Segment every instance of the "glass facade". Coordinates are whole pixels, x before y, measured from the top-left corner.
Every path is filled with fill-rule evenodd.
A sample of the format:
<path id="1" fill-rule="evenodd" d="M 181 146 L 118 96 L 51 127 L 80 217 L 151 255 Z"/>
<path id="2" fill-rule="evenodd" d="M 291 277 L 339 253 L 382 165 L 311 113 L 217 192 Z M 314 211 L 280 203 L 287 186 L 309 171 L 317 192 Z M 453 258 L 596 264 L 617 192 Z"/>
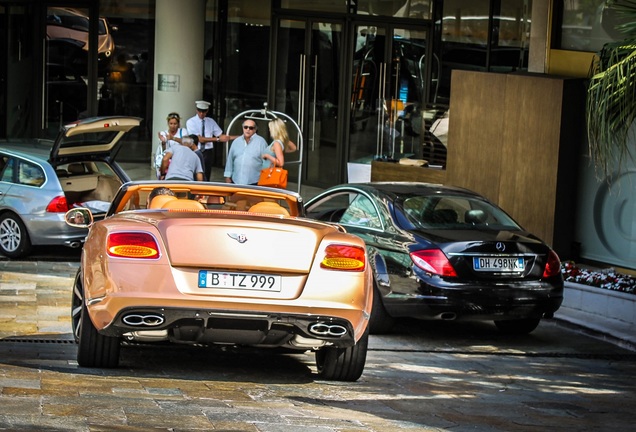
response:
<path id="1" fill-rule="evenodd" d="M 265 106 L 286 113 L 301 126 L 305 145 L 303 183 L 324 187 L 347 180 L 348 162 L 370 163 L 373 159 L 393 160 L 411 158 L 426 160 L 430 165 L 445 167 L 451 71 L 460 69 L 507 72 L 526 69 L 532 0 L 373 0 L 351 1 L 259 0 L 209 0 L 205 3 L 203 69 L 202 74 L 203 98 L 212 102 L 209 113 L 224 129 L 240 112 Z M 34 1 L 30 6 L 16 6 L 10 3 L 0 9 L 0 24 L 5 30 L 2 76 L 4 100 L 0 107 L 4 116 L 0 131 L 4 137 L 28 136 L 53 137 L 62 124 L 77 118 L 98 115 L 129 115 L 142 117 L 144 126 L 126 138 L 134 142 L 130 160 L 147 160 L 152 150 L 153 78 L 154 58 L 171 54 L 155 51 L 155 33 L 172 24 L 155 22 L 156 0 L 102 0 L 52 4 Z M 6 85 L 18 76 L 31 78 L 40 84 L 27 88 Z M 33 53 L 39 39 L 46 40 L 42 64 Z M 222 166 L 223 154 L 216 154 L 217 166 Z"/>
<path id="2" fill-rule="evenodd" d="M 222 33 L 224 37 L 219 37 L 220 52 L 214 53 L 214 44 L 210 46 L 206 54 L 206 72 L 218 86 L 205 86 L 204 97 L 211 101 L 216 101 L 215 112 L 213 118 L 223 119 L 223 124 L 227 125 L 236 115 L 246 110 L 262 108 L 268 97 L 268 74 L 270 54 L 271 18 L 271 5 L 269 0 L 227 0 L 227 23 L 215 22 L 215 27 L 208 24 L 206 28 L 212 33 L 205 36 L 211 40 L 215 40 L 217 32 Z M 220 76 L 215 77 L 215 70 L 220 72 Z"/>
<path id="3" fill-rule="evenodd" d="M 561 0 L 556 2 L 555 15 L 561 17 L 556 23 L 554 47 L 565 50 L 592 52 L 600 51 L 605 43 L 623 40 L 625 36 L 616 30 L 616 26 L 623 22 L 619 14 L 606 4 L 606 0 L 574 1 L 567 1 Z"/>
<path id="4" fill-rule="evenodd" d="M 442 43 L 441 54 L 442 71 L 441 75 L 440 96 L 447 101 L 450 95 L 450 72 L 454 69 L 502 72 L 510 72 L 520 70 L 527 70 L 532 2 L 531 0 L 502 0 L 498 1 L 480 0 L 469 1 L 461 0 L 450 0 L 443 3 L 441 34 Z"/>

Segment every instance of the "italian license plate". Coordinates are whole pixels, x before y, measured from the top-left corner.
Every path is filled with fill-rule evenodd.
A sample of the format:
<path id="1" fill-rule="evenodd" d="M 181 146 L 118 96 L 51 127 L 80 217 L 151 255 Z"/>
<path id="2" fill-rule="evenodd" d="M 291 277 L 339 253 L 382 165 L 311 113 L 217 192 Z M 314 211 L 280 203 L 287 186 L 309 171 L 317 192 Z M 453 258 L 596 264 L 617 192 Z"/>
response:
<path id="1" fill-rule="evenodd" d="M 281 291 L 281 275 L 272 275 L 249 273 L 218 272 L 212 271 L 200 270 L 198 280 L 198 288 L 215 288 L 236 289 L 279 292 Z"/>
<path id="2" fill-rule="evenodd" d="M 511 257 L 499 257 L 493 256 L 491 257 L 473 257 L 473 266 L 475 271 L 504 272 L 522 272 L 525 268 L 525 262 L 523 258 L 519 257 L 509 258 Z"/>

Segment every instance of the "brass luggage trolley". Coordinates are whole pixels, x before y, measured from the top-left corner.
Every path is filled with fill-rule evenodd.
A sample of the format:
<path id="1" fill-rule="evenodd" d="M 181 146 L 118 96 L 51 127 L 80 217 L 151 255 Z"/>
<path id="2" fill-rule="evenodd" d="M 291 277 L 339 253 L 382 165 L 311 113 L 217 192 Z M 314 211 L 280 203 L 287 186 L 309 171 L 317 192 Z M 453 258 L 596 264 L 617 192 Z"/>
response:
<path id="1" fill-rule="evenodd" d="M 230 122 L 227 128 L 226 135 L 232 135 L 231 131 L 234 124 L 237 120 L 241 121 L 245 119 L 249 119 L 257 122 L 268 122 L 280 117 L 286 123 L 290 139 L 293 135 L 294 128 L 297 133 L 297 137 L 294 142 L 297 147 L 298 159 L 288 160 L 287 154 L 285 157 L 285 169 L 289 170 L 288 165 L 298 165 L 297 193 L 300 193 L 302 176 L 303 144 L 303 136 L 302 131 L 299 126 L 291 117 L 284 113 L 276 111 L 267 110 L 267 103 L 264 103 L 263 109 L 253 109 L 244 111 L 236 115 Z M 227 160 L 230 142 L 225 142 L 225 148 L 224 159 Z M 293 128 L 288 127 L 292 124 Z"/>

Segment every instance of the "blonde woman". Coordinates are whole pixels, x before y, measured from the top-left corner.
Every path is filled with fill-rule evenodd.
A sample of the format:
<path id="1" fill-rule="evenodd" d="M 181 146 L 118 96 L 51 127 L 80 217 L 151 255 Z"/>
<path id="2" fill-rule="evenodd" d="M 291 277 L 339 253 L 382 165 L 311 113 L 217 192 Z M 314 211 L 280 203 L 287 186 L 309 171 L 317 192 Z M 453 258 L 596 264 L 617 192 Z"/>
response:
<path id="1" fill-rule="evenodd" d="M 168 129 L 158 133 L 159 143 L 156 149 L 154 158 L 152 162 L 157 174 L 157 179 L 159 179 L 162 160 L 167 150 L 173 145 L 180 144 L 182 138 L 188 136 L 188 133 L 186 129 L 180 127 L 180 121 L 181 119 L 178 113 L 172 112 L 166 117 Z"/>
<path id="2" fill-rule="evenodd" d="M 283 120 L 277 118 L 269 121 L 269 129 L 270 135 L 273 140 L 271 144 L 267 147 L 267 152 L 262 155 L 263 160 L 263 168 L 268 168 L 271 166 L 283 167 L 285 162 L 284 157 L 285 152 L 289 153 L 295 151 L 298 147 L 289 138 L 286 126 Z"/>

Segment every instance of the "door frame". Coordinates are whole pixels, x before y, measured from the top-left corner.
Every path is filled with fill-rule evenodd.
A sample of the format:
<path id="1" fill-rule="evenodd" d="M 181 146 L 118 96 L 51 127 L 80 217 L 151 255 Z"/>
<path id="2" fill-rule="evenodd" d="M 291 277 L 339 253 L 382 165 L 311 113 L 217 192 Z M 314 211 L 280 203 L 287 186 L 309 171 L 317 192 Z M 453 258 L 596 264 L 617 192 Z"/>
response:
<path id="1" fill-rule="evenodd" d="M 268 102 L 269 106 L 275 106 L 277 73 L 278 47 L 277 39 L 281 20 L 305 21 L 305 34 L 311 34 L 313 24 L 319 22 L 326 22 L 342 25 L 342 40 L 338 76 L 341 86 L 337 110 L 338 119 L 336 136 L 337 172 L 336 183 L 344 183 L 349 153 L 349 130 L 351 118 L 351 110 L 350 106 L 352 86 L 353 60 L 356 43 L 356 28 L 360 25 L 383 27 L 387 32 L 385 51 L 385 56 L 390 56 L 395 29 L 415 30 L 426 33 L 426 52 L 433 52 L 434 45 L 433 41 L 434 29 L 433 20 L 419 20 L 408 18 L 399 18 L 350 14 L 324 14 L 319 16 L 314 13 L 289 13 L 285 11 L 281 11 L 272 14 L 272 30 L 270 34 L 270 44 L 272 48 L 270 52 L 268 90 Z M 425 70 L 425 80 L 424 101 L 428 101 L 430 97 L 430 88 L 432 69 L 432 56 L 427 56 Z M 297 119 L 298 124 L 303 126 L 303 136 L 305 143 L 309 143 L 308 133 L 311 128 L 307 125 L 311 118 L 306 112 L 303 119 Z M 311 37 L 306 36 L 304 43 L 305 54 L 311 51 Z M 307 181 L 309 168 L 303 171 L 303 184 Z M 309 85 L 308 74 L 304 74 L 305 86 Z M 305 152 L 304 159 L 308 156 L 309 152 Z M 308 162 L 303 160 L 304 165 Z"/>

